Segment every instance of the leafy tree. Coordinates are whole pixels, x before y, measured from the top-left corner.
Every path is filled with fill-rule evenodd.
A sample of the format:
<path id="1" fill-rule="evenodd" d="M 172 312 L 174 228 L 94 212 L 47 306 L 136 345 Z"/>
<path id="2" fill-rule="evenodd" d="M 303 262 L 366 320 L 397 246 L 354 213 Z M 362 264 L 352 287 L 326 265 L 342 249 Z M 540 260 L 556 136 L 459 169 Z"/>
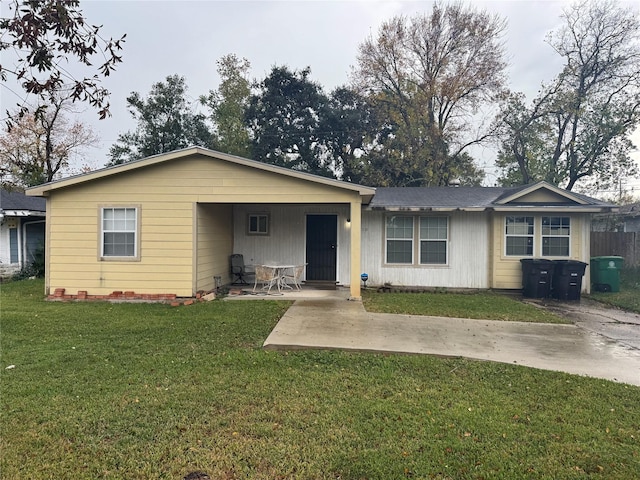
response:
<path id="1" fill-rule="evenodd" d="M 374 132 L 374 114 L 367 99 L 352 89 L 344 86 L 335 89 L 330 95 L 319 124 L 320 149 L 324 152 L 324 157 L 338 178 L 355 183 L 365 183 L 369 181 L 367 155 Z"/>
<path id="2" fill-rule="evenodd" d="M 15 122 L 13 126 L 0 136 L 0 171 L 3 188 L 22 188 L 52 181 L 68 166 L 71 158 L 80 154 L 87 147 L 96 146 L 98 139 L 91 128 L 77 121 L 70 121 L 68 117 L 71 101 L 69 97 L 53 98 L 49 103 L 38 106 L 39 114 L 32 113 L 24 115 Z"/>
<path id="3" fill-rule="evenodd" d="M 503 139 L 498 165 L 502 168 L 504 183 L 528 183 L 543 179 L 571 191 L 579 181 L 583 187 L 599 189 L 616 185 L 618 178 L 638 174 L 629 153 L 633 147 L 628 136 L 640 124 L 640 24 L 637 11 L 622 7 L 612 1 L 582 1 L 563 11 L 564 26 L 550 35 L 547 41 L 565 61 L 564 68 L 550 84 L 545 86 L 529 107 L 525 106 L 523 96 L 518 94 L 508 95 L 498 119 Z"/>
<path id="4" fill-rule="evenodd" d="M 398 16 L 383 24 L 376 38 L 371 37 L 361 44 L 353 80 L 357 89 L 370 99 L 380 118 L 386 119 L 375 139 L 375 152 L 388 158 L 384 180 L 386 184 L 401 185 L 444 185 L 456 175 L 477 181 L 476 174 L 481 172 L 474 167 L 470 155 L 462 155 L 468 147 L 486 140 L 491 132 L 472 132 L 470 126 L 483 103 L 494 98 L 501 91 L 504 81 L 504 49 L 499 40 L 505 26 L 505 22 L 498 17 L 457 4 L 443 5 L 435 3 L 430 15 L 417 15 L 411 18 Z M 371 159 L 379 165 L 383 160 Z"/>
<path id="5" fill-rule="evenodd" d="M 326 114 L 328 100 L 320 85 L 311 81 L 309 68 L 299 71 L 291 71 L 285 66 L 274 66 L 268 76 L 256 86 L 257 92 L 251 96 L 245 117 L 251 135 L 253 156 L 257 160 L 293 169 L 330 177 L 334 175 L 331 163 L 325 154 L 326 150 L 321 147 L 321 120 Z"/>
<path id="6" fill-rule="evenodd" d="M 240 59 L 235 54 L 228 54 L 217 61 L 218 71 L 221 81 L 217 90 L 211 90 L 208 95 L 200 97 L 201 103 L 209 108 L 214 128 L 212 143 L 214 149 L 223 152 L 244 157 L 250 157 L 251 153 L 249 134 L 244 118 L 245 113 L 251 92 L 250 83 L 247 77 L 251 65 L 246 58 Z"/>
<path id="7" fill-rule="evenodd" d="M 80 9 L 78 0 L 12 0 L 9 5 L 14 15 L 0 19 L 0 51 L 13 50 L 19 55 L 14 65 L 7 63 L 6 56 L 0 67 L 0 80 L 7 81 L 10 76 L 19 81 L 26 94 L 36 94 L 42 102 L 47 103 L 50 97 L 67 90 L 69 82 L 72 82 L 71 99 L 85 101 L 97 109 L 101 119 L 109 115 L 108 90 L 100 85 L 101 77 L 108 77 L 122 60 L 119 54 L 126 35 L 118 39 L 103 39 L 100 33 L 100 27 L 87 24 Z M 65 66 L 68 62 L 80 65 L 95 73 L 81 79 L 70 78 Z M 19 103 L 18 118 L 26 112 L 27 107 Z M 15 118 L 16 114 L 9 114 L 9 127 Z M 97 57 L 101 57 L 97 67 L 93 67 Z"/>
<path id="8" fill-rule="evenodd" d="M 157 154 L 164 153 L 194 145 L 211 147 L 211 134 L 205 120 L 205 116 L 194 112 L 191 104 L 187 99 L 187 88 L 184 77 L 173 75 L 167 77 L 165 82 L 159 82 L 153 85 L 151 91 L 146 99 L 142 98 L 139 93 L 133 91 L 127 99 L 129 111 L 138 123 L 136 130 L 119 135 L 117 142 L 110 149 L 110 161 L 107 165 L 115 165 Z"/>

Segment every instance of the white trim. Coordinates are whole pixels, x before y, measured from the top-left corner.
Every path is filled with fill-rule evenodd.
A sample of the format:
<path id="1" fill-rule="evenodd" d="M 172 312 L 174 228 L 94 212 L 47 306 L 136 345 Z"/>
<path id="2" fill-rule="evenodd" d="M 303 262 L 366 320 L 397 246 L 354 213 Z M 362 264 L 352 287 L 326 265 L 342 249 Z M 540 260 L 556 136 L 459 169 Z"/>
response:
<path id="1" fill-rule="evenodd" d="M 415 265 L 415 261 L 414 257 L 415 253 L 415 242 L 416 232 L 415 223 L 416 215 L 385 215 L 383 224 L 384 232 L 384 265 L 397 266 L 411 266 Z M 387 223 L 389 219 L 394 217 L 410 218 L 412 222 L 412 234 L 410 239 L 402 238 L 388 238 Z M 388 262 L 388 240 L 397 241 L 411 241 L 411 262 Z"/>
<path id="2" fill-rule="evenodd" d="M 99 257 L 100 261 L 138 261 L 140 258 L 140 207 L 135 205 L 102 205 L 98 207 L 100 212 L 99 216 L 100 220 L 99 235 Z M 105 210 L 133 210 L 135 219 L 135 227 L 133 231 L 134 235 L 134 243 L 133 241 L 134 250 L 133 255 L 123 255 L 119 256 L 113 255 L 105 255 L 104 250 L 104 236 L 105 232 L 104 225 L 104 216 Z M 115 231 L 107 230 L 107 234 L 109 232 L 131 233 L 130 230 Z"/>
<path id="3" fill-rule="evenodd" d="M 504 240 L 503 256 L 507 258 L 533 258 L 536 254 L 536 216 L 532 215 L 504 215 L 502 223 L 502 237 Z M 506 222 L 509 217 L 517 218 L 515 217 L 532 218 L 532 233 L 524 235 L 522 234 L 507 234 L 507 224 Z M 507 237 L 530 238 L 532 239 L 532 247 L 530 255 L 522 254 L 509 254 L 507 251 Z"/>
<path id="4" fill-rule="evenodd" d="M 541 215 L 540 218 L 540 255 L 544 257 L 571 258 L 571 243 L 572 221 L 571 216 L 567 215 L 561 216 L 563 215 Z M 567 218 L 569 221 L 568 227 L 570 232 L 566 235 L 544 235 L 544 228 L 543 219 L 545 218 Z M 568 240 L 568 251 L 566 255 L 553 255 L 544 253 L 544 238 L 562 238 Z"/>
<path id="5" fill-rule="evenodd" d="M 418 241 L 418 252 L 417 265 L 425 267 L 432 267 L 436 266 L 439 267 L 448 266 L 450 262 L 450 220 L 448 216 L 438 215 L 420 215 L 417 217 L 418 221 L 417 235 Z M 446 220 L 446 239 L 424 239 L 424 241 L 431 242 L 445 242 L 445 263 L 422 263 L 421 259 L 422 257 L 422 239 L 420 230 L 421 218 L 442 218 Z"/>

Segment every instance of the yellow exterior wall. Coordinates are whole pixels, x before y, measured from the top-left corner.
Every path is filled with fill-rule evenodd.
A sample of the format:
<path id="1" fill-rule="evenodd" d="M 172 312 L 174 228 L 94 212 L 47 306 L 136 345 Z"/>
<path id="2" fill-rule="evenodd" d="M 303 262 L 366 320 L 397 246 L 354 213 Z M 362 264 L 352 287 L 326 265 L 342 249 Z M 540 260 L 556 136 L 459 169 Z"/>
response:
<path id="1" fill-rule="evenodd" d="M 492 233 L 493 242 L 492 251 L 492 288 L 507 289 L 522 289 L 522 268 L 520 259 L 525 257 L 505 256 L 505 216 L 534 216 L 534 250 L 533 257 L 526 258 L 541 258 L 567 260 L 576 260 L 589 263 L 589 244 L 588 240 L 590 219 L 589 214 L 546 213 L 524 213 L 520 212 L 506 213 L 494 213 Z M 570 257 L 556 257 L 542 256 L 541 216 L 570 216 Z M 583 291 L 589 291 L 589 277 L 588 272 L 583 279 Z"/>
<path id="2" fill-rule="evenodd" d="M 214 288 L 214 276 L 220 276 L 223 284 L 230 282 L 229 267 L 229 257 L 232 253 L 233 243 L 233 218 L 231 205 L 215 204 L 198 204 L 196 208 L 197 222 L 197 257 L 195 262 L 196 268 L 196 291 L 208 291 Z"/>
<path id="3" fill-rule="evenodd" d="M 206 287 L 212 272 L 228 275 L 229 236 L 231 231 L 231 222 L 226 230 L 221 230 L 222 224 L 230 218 L 230 203 L 349 203 L 360 200 L 357 192 L 256 169 L 204 156 L 194 155 L 113 175 L 51 191 L 47 211 L 47 259 L 48 263 L 47 294 L 64 287 L 69 295 L 85 289 L 89 295 L 106 295 L 116 290 L 153 294 L 173 293 L 179 296 L 188 296 Z M 140 208 L 140 261 L 100 260 L 100 210 L 101 206 L 136 207 Z M 205 240 L 197 233 L 218 230 L 215 238 Z M 196 204 L 227 204 L 213 207 L 196 208 Z M 214 222 L 210 217 L 218 213 L 224 217 Z M 215 259 L 204 254 L 212 251 L 216 252 Z"/>
<path id="4" fill-rule="evenodd" d="M 517 203 L 545 203 L 549 204 L 558 203 L 567 203 L 569 199 L 559 194 L 544 188 L 540 188 L 530 193 L 521 196 L 517 198 Z"/>

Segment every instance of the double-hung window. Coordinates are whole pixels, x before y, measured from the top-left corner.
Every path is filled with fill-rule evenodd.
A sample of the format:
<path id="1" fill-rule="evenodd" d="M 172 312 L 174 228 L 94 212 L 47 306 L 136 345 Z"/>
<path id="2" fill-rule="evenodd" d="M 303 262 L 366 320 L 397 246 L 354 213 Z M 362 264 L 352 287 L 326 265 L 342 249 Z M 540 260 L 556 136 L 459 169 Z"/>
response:
<path id="1" fill-rule="evenodd" d="M 387 218 L 386 227 L 386 262 L 392 264 L 409 264 L 413 263 L 413 216 L 392 216 Z"/>
<path id="2" fill-rule="evenodd" d="M 136 258 L 138 255 L 138 208 L 132 207 L 103 207 L 101 218 L 102 231 L 101 238 L 101 257 L 105 258 L 122 257 Z"/>
<path id="3" fill-rule="evenodd" d="M 534 217 L 528 216 L 506 216 L 505 221 L 506 256 L 533 256 L 534 232 Z"/>
<path id="4" fill-rule="evenodd" d="M 542 217 L 542 255 L 547 256 L 569 256 L 570 252 L 570 217 L 551 216 L 549 217 Z"/>
<path id="5" fill-rule="evenodd" d="M 447 264 L 448 223 L 447 217 L 420 217 L 420 264 Z"/>

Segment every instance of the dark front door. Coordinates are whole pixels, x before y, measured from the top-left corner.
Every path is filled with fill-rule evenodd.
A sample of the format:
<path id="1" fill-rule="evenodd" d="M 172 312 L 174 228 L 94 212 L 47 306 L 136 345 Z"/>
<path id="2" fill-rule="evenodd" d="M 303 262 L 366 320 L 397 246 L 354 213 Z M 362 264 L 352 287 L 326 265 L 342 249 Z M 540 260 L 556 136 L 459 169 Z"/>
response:
<path id="1" fill-rule="evenodd" d="M 306 273 L 306 280 L 313 281 L 336 281 L 336 255 L 337 233 L 337 215 L 308 215 L 306 226 L 306 260 L 307 264 Z"/>

